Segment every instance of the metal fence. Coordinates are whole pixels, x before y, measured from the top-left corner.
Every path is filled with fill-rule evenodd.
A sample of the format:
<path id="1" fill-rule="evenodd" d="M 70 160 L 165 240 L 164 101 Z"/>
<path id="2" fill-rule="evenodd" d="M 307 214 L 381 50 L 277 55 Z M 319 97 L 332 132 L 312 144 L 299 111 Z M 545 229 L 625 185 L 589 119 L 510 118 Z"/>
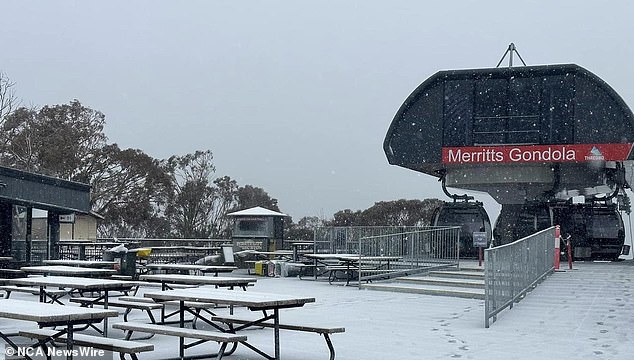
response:
<path id="1" fill-rule="evenodd" d="M 57 254 L 59 259 L 72 260 L 90 260 L 95 261 L 102 260 L 104 252 L 122 244 L 111 240 L 107 242 L 95 241 L 61 241 L 57 243 Z M 135 246 L 130 243 L 123 243 L 125 246 Z"/>
<path id="2" fill-rule="evenodd" d="M 553 272 L 555 226 L 509 244 L 485 250 L 485 327 L 488 328 L 491 323 L 497 320 L 497 314 L 506 308 L 512 308 L 514 304 L 546 277 Z"/>
<path id="3" fill-rule="evenodd" d="M 426 271 L 432 268 L 447 266 L 457 266 L 459 259 L 459 249 L 460 227 L 448 227 L 360 226 L 358 227 L 323 227 L 315 229 L 314 246 L 314 253 L 353 254 L 359 257 L 358 264 L 357 279 L 359 283 L 369 281 L 389 278 Z"/>
<path id="4" fill-rule="evenodd" d="M 365 237 L 358 239 L 359 268 L 358 280 L 359 284 L 373 280 L 387 279 L 399 276 L 403 276 L 426 271 L 440 267 L 459 266 L 459 253 L 460 227 L 429 227 L 423 230 Z"/>
<path id="5" fill-rule="evenodd" d="M 314 230 L 314 253 L 321 253 L 344 254 L 358 253 L 358 247 L 359 239 L 367 237 L 379 236 L 404 233 L 429 229 L 431 227 L 399 226 L 336 226 L 334 227 L 319 227 Z"/>
<path id="6" fill-rule="evenodd" d="M 230 239 L 154 239 L 126 238 L 110 239 L 99 239 L 96 241 L 61 241 L 57 243 L 59 259 L 101 260 L 104 252 L 123 243 L 128 248 L 152 248 L 148 260 L 155 263 L 178 262 L 190 263 L 210 255 L 218 254 L 221 248 L 220 245 L 232 243 Z"/>

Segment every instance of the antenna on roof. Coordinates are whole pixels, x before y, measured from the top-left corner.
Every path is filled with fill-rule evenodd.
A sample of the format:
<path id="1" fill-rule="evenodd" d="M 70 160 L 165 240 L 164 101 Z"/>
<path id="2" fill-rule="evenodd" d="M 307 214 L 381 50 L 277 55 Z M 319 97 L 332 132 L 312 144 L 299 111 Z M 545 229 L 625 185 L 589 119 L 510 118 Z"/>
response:
<path id="1" fill-rule="evenodd" d="M 513 67 L 513 53 L 517 54 L 523 65 L 526 66 L 526 64 L 517 50 L 514 44 L 515 43 L 510 43 L 508 47 L 503 56 L 496 66 L 497 69 L 509 53 L 509 67 Z"/>

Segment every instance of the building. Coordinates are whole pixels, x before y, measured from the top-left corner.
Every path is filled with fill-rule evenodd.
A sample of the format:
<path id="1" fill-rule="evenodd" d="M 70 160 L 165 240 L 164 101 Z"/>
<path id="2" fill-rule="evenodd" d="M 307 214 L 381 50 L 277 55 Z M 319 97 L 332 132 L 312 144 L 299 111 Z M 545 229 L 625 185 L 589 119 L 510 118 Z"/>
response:
<path id="1" fill-rule="evenodd" d="M 29 263 L 57 257 L 58 243 L 60 239 L 60 229 L 63 218 L 73 214 L 80 215 L 91 215 L 90 202 L 90 189 L 89 185 L 5 167 L 0 167 L 0 256 L 12 257 L 18 263 Z M 35 226 L 33 214 L 37 209 L 46 211 L 46 223 Z"/>
<path id="2" fill-rule="evenodd" d="M 284 225 L 284 219 L 288 215 L 260 207 L 251 208 L 226 214 L 233 218 L 232 237 L 233 246 L 237 250 L 246 250 L 273 251 L 283 249 Z"/>

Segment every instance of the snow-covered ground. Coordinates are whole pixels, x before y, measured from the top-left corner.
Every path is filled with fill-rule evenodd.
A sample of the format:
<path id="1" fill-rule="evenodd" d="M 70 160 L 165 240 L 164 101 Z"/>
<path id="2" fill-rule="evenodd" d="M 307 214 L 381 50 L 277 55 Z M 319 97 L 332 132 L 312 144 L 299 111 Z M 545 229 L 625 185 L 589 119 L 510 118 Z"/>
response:
<path id="1" fill-rule="evenodd" d="M 503 311 L 489 329 L 484 329 L 484 301 L 423 295 L 374 291 L 329 284 L 327 282 L 293 278 L 258 278 L 257 284 L 248 290 L 313 296 L 317 301 L 302 308 L 281 310 L 281 322 L 346 327 L 346 333 L 332 335 L 337 360 L 377 359 L 539 359 L 548 358 L 571 359 L 631 359 L 634 355 L 634 261 L 623 261 L 616 263 L 575 263 L 575 270 L 558 272 L 552 275 L 512 309 Z M 282 359 L 307 360 L 323 360 L 328 358 L 328 351 L 323 339 L 317 334 L 282 331 L 281 339 Z M 140 354 L 140 359 L 157 359 L 178 356 L 177 339 L 156 335 L 151 341 L 157 347 L 154 353 Z M 245 332 L 251 342 L 272 352 L 273 346 L 272 329 L 254 329 Z M 239 347 L 235 354 L 227 359 L 262 359 L 258 355 L 243 347 Z M 207 344 L 188 350 L 189 356 L 217 350 L 216 344 Z M 0 330 L 5 330 L 25 325 L 0 318 Z M 145 316 L 138 312 L 132 317 L 145 322 Z M 237 309 L 237 314 L 252 315 L 247 309 Z M 113 330 L 110 336 L 122 336 L 121 332 Z M 30 298 L 26 294 L 16 294 L 23 298 Z"/>

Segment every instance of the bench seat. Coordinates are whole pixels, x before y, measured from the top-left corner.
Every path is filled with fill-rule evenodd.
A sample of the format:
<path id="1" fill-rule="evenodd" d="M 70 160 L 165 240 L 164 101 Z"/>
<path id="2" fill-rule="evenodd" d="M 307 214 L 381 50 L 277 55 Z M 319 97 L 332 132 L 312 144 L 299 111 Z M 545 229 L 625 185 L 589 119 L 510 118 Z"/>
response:
<path id="1" fill-rule="evenodd" d="M 151 303 L 140 302 L 134 301 L 130 301 L 119 298 L 119 299 L 108 300 L 108 305 L 114 307 L 122 307 L 134 309 L 138 309 L 142 310 L 149 309 L 151 310 L 160 309 L 163 307 L 161 304 L 153 302 Z M 74 302 L 82 304 L 92 305 L 105 305 L 103 300 L 96 301 L 96 298 L 84 297 L 80 297 L 78 298 L 71 298 L 69 302 Z"/>
<path id="2" fill-rule="evenodd" d="M 136 360 L 137 358 L 136 354 L 141 352 L 152 351 L 154 350 L 154 345 L 152 344 L 135 341 L 108 338 L 104 337 L 75 333 L 73 335 L 73 340 L 75 345 L 80 346 L 92 347 L 98 349 L 120 353 L 121 360 L 124 359 L 125 354 L 129 354 L 131 358 Z M 39 340 L 45 340 L 58 333 L 58 331 L 46 329 L 32 329 L 34 330 L 20 331 L 18 335 Z M 66 341 L 66 333 L 56 338 L 56 341 Z"/>
<path id="3" fill-rule="evenodd" d="M 359 272 L 359 266 L 335 265 L 333 266 L 326 266 L 325 271 L 328 275 L 329 279 L 328 280 L 331 285 L 333 281 L 340 279 L 345 279 L 347 286 L 352 279 L 355 278 L 354 274 Z M 362 267 L 361 271 L 371 270 L 375 268 L 367 267 Z M 346 275 L 345 278 L 339 277 L 337 275 L 338 271 Z"/>
<path id="4" fill-rule="evenodd" d="M 158 303 L 150 303 L 131 301 L 127 301 L 121 298 L 109 299 L 108 303 L 109 307 L 114 307 L 125 308 L 124 317 L 124 321 L 128 321 L 128 314 L 133 310 L 138 310 L 145 311 L 152 323 L 157 323 L 153 314 L 152 315 L 152 310 L 159 310 L 163 309 L 163 305 Z M 81 304 L 83 306 L 103 305 L 106 303 L 102 300 L 97 301 L 97 298 L 83 297 L 72 298 L 68 301 Z"/>
<path id="5" fill-rule="evenodd" d="M 9 298 L 12 292 L 21 292 L 36 295 L 40 294 L 40 289 L 35 287 L 21 286 L 8 285 L 0 286 L 0 290 L 6 291 L 6 298 Z M 66 295 L 68 292 L 62 289 L 45 289 L 45 295 L 51 300 L 48 302 L 52 303 L 56 302 L 60 304 L 59 298 Z"/>
<path id="6" fill-rule="evenodd" d="M 345 327 L 322 327 L 301 325 L 279 324 L 280 329 L 297 331 L 304 332 L 311 332 L 321 334 L 326 334 L 341 333 L 345 332 Z M 241 319 L 236 317 L 230 316 L 215 316 L 211 320 L 230 324 L 230 323 L 237 324 L 247 324 L 253 322 L 254 320 Z M 273 323 L 269 321 L 259 322 L 258 326 L 270 328 L 274 327 Z"/>
<path id="7" fill-rule="evenodd" d="M 199 317 L 198 315 L 202 312 L 209 314 L 211 317 L 216 315 L 209 309 L 225 308 L 228 306 L 218 305 L 214 303 L 186 301 L 184 303 L 185 308 L 193 309 L 196 315 L 192 321 L 193 323 L 193 327 L 196 328 Z M 180 314 L 180 301 L 164 301 L 166 302 L 157 303 L 164 307 L 161 311 L 161 323 L 166 324 L 171 323 L 176 325 L 177 321 L 166 321 L 166 319 L 176 316 Z M 133 296 L 120 297 L 121 300 L 140 303 L 153 304 L 157 304 L 153 299 L 148 298 Z M 166 307 L 177 308 L 170 313 L 166 313 Z M 208 320 L 200 318 L 207 323 Z M 151 323 L 157 323 L 153 319 Z M 125 318 L 124 316 L 124 320 L 127 321 Z"/>
<path id="8" fill-rule="evenodd" d="M 345 332 L 345 327 L 322 327 L 302 325 L 279 324 L 279 328 L 285 330 L 316 333 L 324 336 L 327 345 L 330 353 L 330 360 L 335 360 L 335 350 L 329 335 L 336 333 L 341 333 Z M 236 324 L 242 325 L 254 323 L 255 320 L 240 319 L 234 316 L 222 316 L 224 317 L 215 316 L 212 317 L 212 321 L 222 322 L 230 326 L 230 329 L 233 329 L 233 325 Z M 259 326 L 267 328 L 274 328 L 275 324 L 270 321 L 266 321 L 258 322 L 255 326 Z"/>
<path id="9" fill-rule="evenodd" d="M 233 353 L 239 342 L 246 342 L 248 337 L 229 333 L 224 333 L 216 331 L 202 330 L 187 328 L 174 327 L 165 325 L 150 324 L 130 322 L 112 324 L 112 329 L 119 329 L 126 332 L 126 340 L 130 339 L 134 331 L 138 332 L 171 336 L 182 338 L 196 339 L 200 340 L 187 344 L 182 341 L 179 344 L 179 357 L 183 358 L 185 349 L 195 346 L 208 341 L 213 341 L 221 344 L 219 351 L 215 356 L 220 360 L 225 355 L 229 355 Z M 233 344 L 232 350 L 225 352 L 226 348 L 229 343 Z"/>
<path id="10" fill-rule="evenodd" d="M 167 301 L 160 303 L 158 303 L 153 300 L 149 298 L 129 296 L 119 298 L 121 300 L 129 302 L 133 302 L 153 304 L 163 304 L 168 305 L 179 306 L 179 301 Z M 185 301 L 184 303 L 186 307 L 195 308 L 215 308 L 220 307 L 213 303 L 201 302 Z"/>
<path id="11" fill-rule="evenodd" d="M 22 271 L 18 269 L 6 269 L 2 268 L 1 270 L 0 268 L 0 275 L 2 275 L 2 277 L 12 278 L 16 278 L 26 276 L 26 274 Z"/>
<path id="12" fill-rule="evenodd" d="M 162 287 L 162 283 L 160 282 L 140 281 L 135 281 L 135 282 L 138 286 L 155 287 Z M 199 286 L 197 285 L 183 284 L 167 284 L 170 288 L 177 289 L 195 288 Z"/>
<path id="13" fill-rule="evenodd" d="M 25 287 L 10 285 L 3 285 L 5 286 L 0 286 L 0 290 L 4 290 L 9 296 L 11 292 L 19 292 L 28 293 L 34 295 L 39 295 L 39 288 L 29 287 Z"/>

